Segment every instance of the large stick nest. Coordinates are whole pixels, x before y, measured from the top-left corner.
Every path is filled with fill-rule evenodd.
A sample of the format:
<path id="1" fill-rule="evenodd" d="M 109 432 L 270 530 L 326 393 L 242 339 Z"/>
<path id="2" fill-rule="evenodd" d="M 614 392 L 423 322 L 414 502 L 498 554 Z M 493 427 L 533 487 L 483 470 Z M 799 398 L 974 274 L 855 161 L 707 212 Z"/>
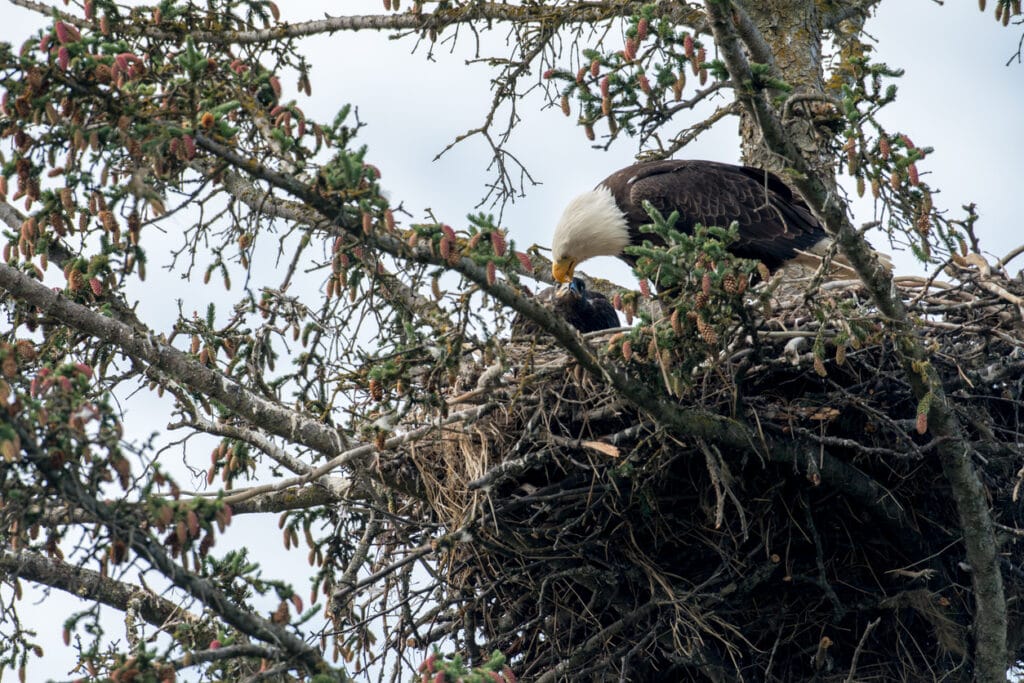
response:
<path id="1" fill-rule="evenodd" d="M 526 680 L 956 680 L 971 676 L 973 598 L 957 512 L 935 451 L 937 445 L 884 326 L 853 285 L 821 291 L 811 312 L 799 297 L 755 321 L 757 341 L 740 324 L 676 394 L 678 404 L 747 424 L 751 443 L 739 447 L 664 429 L 543 341 L 510 345 L 501 377 L 491 372 L 486 390 L 451 389 L 454 405 L 499 401 L 499 408 L 471 424 L 455 425 L 412 452 L 437 520 L 448 529 L 470 529 L 469 541 L 452 546 L 440 564 L 459 618 L 434 627 L 434 636 L 454 637 L 468 656 L 502 650 Z M 1024 335 L 1019 304 L 1024 282 L 968 275 L 956 287 L 904 287 L 901 294 L 921 315 L 916 333 L 927 346 L 966 434 L 998 528 L 1009 617 L 1009 648 L 1015 661 L 1024 657 L 1021 597 L 1024 586 L 1019 491 L 1024 473 Z M 629 371 L 658 383 L 666 357 L 627 351 Z M 623 336 L 591 337 L 594 346 L 623 364 Z M 847 334 L 854 318 L 877 332 L 861 340 Z M 822 317 L 822 299 L 843 316 Z"/>

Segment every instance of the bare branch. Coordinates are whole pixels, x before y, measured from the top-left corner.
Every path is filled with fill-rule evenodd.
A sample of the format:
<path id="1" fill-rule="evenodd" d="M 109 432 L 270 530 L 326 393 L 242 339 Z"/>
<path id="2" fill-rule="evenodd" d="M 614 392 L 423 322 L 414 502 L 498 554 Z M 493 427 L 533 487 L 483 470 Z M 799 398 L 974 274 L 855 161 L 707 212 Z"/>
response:
<path id="1" fill-rule="evenodd" d="M 877 627 L 882 618 L 879 617 L 868 623 L 853 654 L 848 676 L 845 680 L 845 683 L 854 683 L 856 680 L 855 676 L 857 667 L 857 662 L 871 632 Z"/>
<path id="2" fill-rule="evenodd" d="M 280 448 L 263 434 L 258 431 L 225 422 L 209 420 L 199 415 L 194 415 L 185 420 L 168 425 L 170 429 L 191 428 L 199 430 L 209 434 L 231 438 L 247 443 L 257 448 L 275 461 L 294 473 L 307 474 L 312 470 L 310 466 L 296 459 Z"/>
<path id="3" fill-rule="evenodd" d="M 857 0 L 859 1 L 845 3 L 838 5 L 829 13 L 825 14 L 822 18 L 822 25 L 827 28 L 832 30 L 836 30 L 842 22 L 855 17 L 865 17 L 869 16 L 874 7 L 878 5 L 881 0 Z"/>

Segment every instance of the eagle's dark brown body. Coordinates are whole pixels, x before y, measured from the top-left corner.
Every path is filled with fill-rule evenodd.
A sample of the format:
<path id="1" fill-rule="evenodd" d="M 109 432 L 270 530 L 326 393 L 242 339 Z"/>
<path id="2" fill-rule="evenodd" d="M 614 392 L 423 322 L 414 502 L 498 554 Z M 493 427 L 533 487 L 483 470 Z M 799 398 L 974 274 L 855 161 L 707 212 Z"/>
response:
<path id="1" fill-rule="evenodd" d="M 806 206 L 778 177 L 764 170 L 709 161 L 685 160 L 663 160 L 638 163 L 615 172 L 598 185 L 608 188 L 626 219 L 631 244 L 640 244 L 646 239 L 658 245 L 658 235 L 641 233 L 639 227 L 652 222 L 642 205 L 647 200 L 666 217 L 674 210 L 680 213 L 675 229 L 691 234 L 695 224 L 727 227 L 735 220 L 738 224 L 739 239 L 729 250 L 741 257 L 759 260 L 773 270 L 798 256 L 797 250 L 808 251 L 828 236 Z"/>
<path id="2" fill-rule="evenodd" d="M 556 226 L 551 243 L 553 279 L 564 284 L 571 281 L 579 264 L 598 256 L 616 256 L 635 266 L 636 259 L 625 250 L 648 241 L 656 247 L 665 246 L 660 236 L 640 230 L 652 221 L 644 207 L 647 201 L 665 217 L 677 211 L 676 230 L 692 234 L 696 224 L 726 228 L 736 223 L 737 239 L 727 249 L 741 257 L 759 261 L 772 271 L 784 269 L 791 280 L 815 272 L 828 260 L 826 277 L 849 277 L 855 272 L 841 254 L 835 254 L 833 241 L 807 206 L 780 178 L 762 169 L 701 160 L 662 160 L 637 163 L 613 173 L 591 190 L 569 200 Z M 884 267 L 891 268 L 886 256 L 878 255 Z M 655 279 L 655 286 L 662 292 L 662 284 Z"/>

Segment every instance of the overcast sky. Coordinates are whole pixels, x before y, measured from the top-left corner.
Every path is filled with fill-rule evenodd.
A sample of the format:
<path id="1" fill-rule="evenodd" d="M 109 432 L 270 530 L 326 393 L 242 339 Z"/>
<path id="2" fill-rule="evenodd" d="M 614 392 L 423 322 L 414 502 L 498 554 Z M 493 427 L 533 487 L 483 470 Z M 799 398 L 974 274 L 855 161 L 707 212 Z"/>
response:
<path id="1" fill-rule="evenodd" d="M 883 118 L 888 126 L 907 132 L 919 146 L 934 146 L 935 152 L 919 166 L 930 184 L 943 190 L 935 204 L 949 208 L 976 201 L 981 217 L 978 228 L 984 248 L 999 257 L 1024 240 L 1018 216 L 1024 167 L 1020 122 L 1024 116 L 1024 66 L 1006 63 L 1017 50 L 1021 27 L 1003 28 L 973 2 L 947 2 L 943 7 L 930 0 L 886 0 L 868 28 L 877 41 L 877 57 L 904 70 L 898 101 Z M 413 53 L 413 40 L 393 41 L 380 34 L 364 32 L 312 38 L 302 42 L 313 66 L 313 98 L 299 103 L 310 117 L 329 121 L 346 102 L 356 106 L 366 126 L 360 138 L 370 149 L 367 159 L 382 169 L 384 186 L 419 219 L 428 207 L 443 221 L 456 225 L 477 206 L 491 180 L 489 150 L 481 138 L 469 139 L 435 162 L 434 158 L 454 137 L 481 124 L 491 98 L 488 68 L 464 65 L 473 44 L 466 39 L 449 54 L 447 43 L 436 47 L 434 61 L 427 61 L 425 48 Z M 508 145 L 540 183 L 504 210 L 503 223 L 521 248 L 536 242 L 547 247 L 553 226 L 567 200 L 633 160 L 636 144 L 623 138 L 608 151 L 597 150 L 558 108 L 543 109 L 539 94 L 522 102 L 518 113 L 524 118 Z M 740 157 L 735 122 L 726 120 L 678 156 L 735 162 Z M 292 20 L 315 19 L 343 8 L 349 14 L 380 12 L 381 1 L 279 2 Z M 56 635 L 63 610 L 24 610 L 44 633 L 54 633 L 46 655 L 53 676 L 63 676 L 71 664 L 71 651 L 61 645 Z M 0 39 L 18 45 L 40 21 L 37 14 L 3 3 Z M 611 258 L 586 263 L 587 272 L 623 283 L 632 282 L 628 268 Z M 163 308 L 169 322 L 176 311 L 167 305 L 167 290 L 158 284 L 139 292 L 143 312 Z M 506 54 L 500 27 L 485 40 L 483 55 Z M 264 550 L 264 564 L 282 562 L 276 543 L 253 543 L 253 551 Z M 236 534 L 248 524 L 257 538 L 266 520 L 236 520 L 232 530 Z M 900 272 L 921 272 L 910 255 L 894 255 Z M 872 219 L 870 202 L 857 205 L 856 224 Z M 297 571 L 305 572 L 304 552 L 293 553 Z M 285 82 L 285 99 L 295 97 L 294 80 Z M 167 420 L 162 418 L 142 429 L 159 429 Z M 150 268 L 151 285 L 158 274 L 155 262 Z M 693 121 L 680 119 L 680 129 Z"/>

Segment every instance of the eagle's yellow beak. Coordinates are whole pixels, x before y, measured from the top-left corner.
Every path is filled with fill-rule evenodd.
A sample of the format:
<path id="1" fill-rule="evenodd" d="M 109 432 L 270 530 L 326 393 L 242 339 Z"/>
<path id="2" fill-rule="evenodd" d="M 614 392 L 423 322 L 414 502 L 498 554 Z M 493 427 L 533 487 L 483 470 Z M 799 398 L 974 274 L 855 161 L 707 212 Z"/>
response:
<path id="1" fill-rule="evenodd" d="M 573 276 L 576 263 L 574 259 L 566 258 L 552 263 L 552 276 L 557 282 L 564 283 L 570 282 Z"/>

